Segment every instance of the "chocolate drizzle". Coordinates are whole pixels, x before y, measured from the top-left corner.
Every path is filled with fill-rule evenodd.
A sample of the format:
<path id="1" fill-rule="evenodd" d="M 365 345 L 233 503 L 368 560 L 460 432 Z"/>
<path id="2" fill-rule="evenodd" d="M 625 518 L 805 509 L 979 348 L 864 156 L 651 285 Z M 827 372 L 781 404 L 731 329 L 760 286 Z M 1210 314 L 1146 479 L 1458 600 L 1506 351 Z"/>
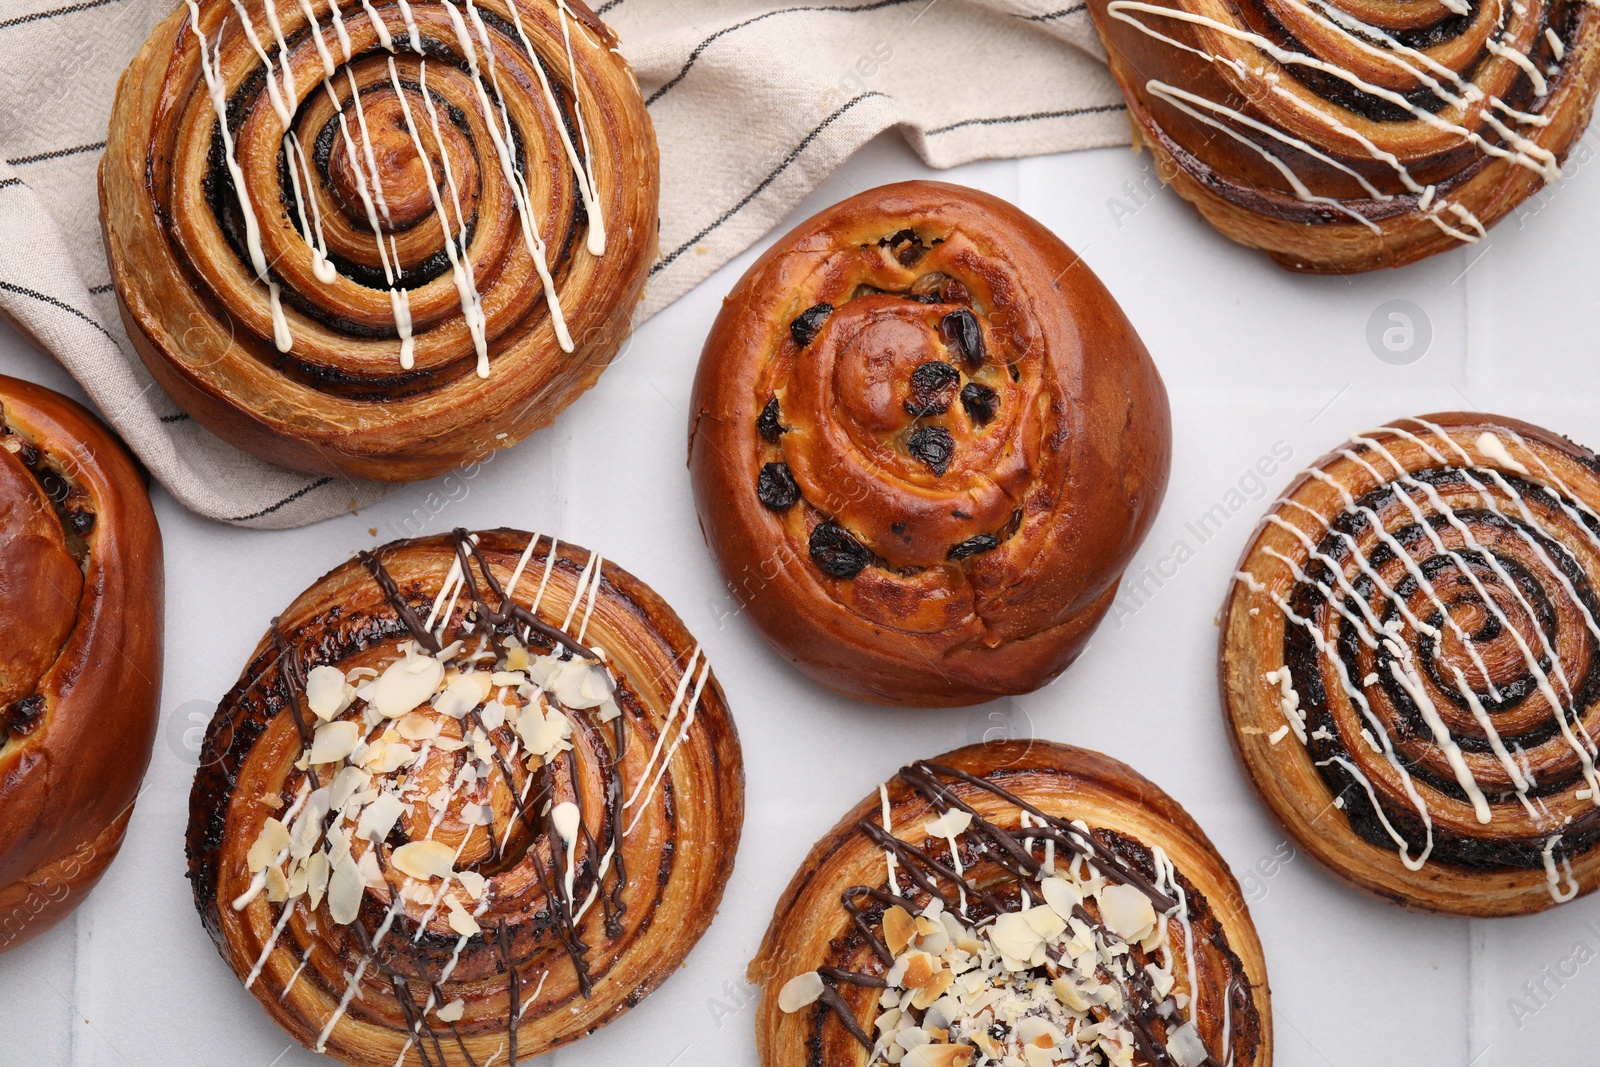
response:
<path id="1" fill-rule="evenodd" d="M 982 777 L 942 764 L 920 760 L 901 769 L 897 779 L 941 814 L 956 809 L 971 817 L 959 868 L 898 837 L 870 817 L 857 820 L 855 830 L 894 858 L 889 868 L 900 870 L 915 888 L 907 896 L 888 887 L 857 885 L 844 890 L 839 899 L 859 940 L 870 950 L 886 973 L 897 961 L 881 931 L 886 909 L 898 907 L 912 914 L 924 912 L 935 897 L 947 908 L 953 907 L 945 892 L 956 890 L 964 915 L 971 907 L 981 920 L 1009 910 L 989 880 L 979 881 L 964 874 L 981 858 L 1010 875 L 1009 884 L 1043 900 L 1040 882 L 1054 874 L 1030 849 L 1030 843 L 1050 840 L 1070 856 L 1080 857 L 1110 883 L 1134 887 L 1148 899 L 1162 922 L 1180 913 L 1212 920 L 1209 908 L 1193 887 L 1187 887 L 1180 902 L 1140 868 L 1153 865 L 1152 854 L 1138 843 L 1107 830 L 1098 835 L 1052 816 L 1000 785 L 992 776 Z M 1126 975 L 1115 974 L 1102 962 L 1093 968 L 1108 981 L 1126 984 L 1127 1001 L 1112 1017 L 1128 1031 L 1141 1062 L 1151 1067 L 1178 1067 L 1164 1037 L 1176 1024 L 1170 998 L 1157 995 L 1148 976 L 1136 966 Z M 839 989 L 841 984 L 878 990 L 889 985 L 882 975 L 825 965 L 815 968 L 824 988 L 817 999 L 818 1018 L 831 1013 L 870 1055 L 876 1045 Z M 1033 824 L 1010 831 L 983 817 L 962 795 L 962 786 L 980 790 L 1032 817 Z M 1210 937 L 1233 973 L 1225 995 L 1231 998 L 1249 983 L 1236 974 L 1240 965 L 1217 930 Z M 1079 903 L 1071 914 L 1110 944 L 1133 947 L 1104 926 Z M 1208 1048 L 1196 1067 L 1223 1067 Z M 1251 1017 L 1246 1004 L 1238 1035 L 1248 1038 Z M 1069 965 L 1061 956 L 1052 954 L 1054 964 Z"/>
<path id="2" fill-rule="evenodd" d="M 555 825 L 553 811 L 538 808 L 551 794 L 553 764 L 545 763 L 534 772 L 530 799 L 516 788 L 516 776 L 508 758 L 482 719 L 482 703 L 466 712 L 463 723 L 490 739 L 490 757 L 503 776 L 518 818 L 541 832 L 551 849 L 548 866 L 536 852 L 527 853 L 549 905 L 549 927 L 572 962 L 581 994 L 590 997 L 595 983 L 586 958 L 588 949 L 575 924 L 576 904 L 564 878 L 569 849 Z M 478 634 L 493 647 L 498 660 L 506 655 L 505 639 L 516 634 L 525 640 L 537 635 L 576 658 L 599 663 L 599 656 L 567 631 L 551 625 L 511 599 L 467 530 L 456 528 L 451 535 L 462 584 L 470 601 L 455 639 Z M 620 713 L 611 740 L 616 752 L 607 752 L 605 744 L 596 745 L 608 782 L 604 837 L 613 843 L 616 877 L 608 892 L 597 884 L 607 937 L 620 937 L 627 872 L 616 847 L 622 832 L 622 785 L 616 774 L 623 753 L 626 735 Z M 388 979 L 425 1065 L 447 1063 L 441 1044 L 413 994 L 407 976 L 377 953 L 368 932 L 359 922 L 352 924 L 372 965 Z M 364 551 L 358 556 L 394 613 L 418 644 L 436 655 L 447 645 L 440 638 L 449 620 L 440 620 L 437 631 L 429 629 L 376 554 Z M 303 746 L 309 750 L 314 736 L 301 706 L 307 676 L 297 647 L 286 640 L 274 618 L 270 635 L 278 656 L 278 690 L 293 717 Z M 503 919 L 491 932 L 482 932 L 509 973 L 508 1020 L 511 1065 L 517 1062 L 517 1032 L 521 1010 L 521 978 L 514 961 L 512 939 Z M 579 814 L 581 847 L 596 883 L 604 878 L 601 849 Z M 410 967 L 419 975 L 427 975 L 427 967 L 402 936 Z M 494 863 L 503 863 L 500 840 L 491 819 L 488 831 Z M 453 1023 L 449 1027 L 469 1067 L 475 1066 Z M 574 800 L 580 795 L 576 763 L 569 760 Z M 445 1002 L 437 981 L 428 981 L 437 1005 Z M 375 852 L 388 877 L 381 848 Z"/>
<path id="3" fill-rule="evenodd" d="M 368 571 L 397 615 L 410 631 L 418 644 L 431 653 L 436 654 L 442 649 L 439 640 L 422 622 L 400 592 L 394 580 L 377 555 L 369 551 L 358 552 L 358 558 Z"/>

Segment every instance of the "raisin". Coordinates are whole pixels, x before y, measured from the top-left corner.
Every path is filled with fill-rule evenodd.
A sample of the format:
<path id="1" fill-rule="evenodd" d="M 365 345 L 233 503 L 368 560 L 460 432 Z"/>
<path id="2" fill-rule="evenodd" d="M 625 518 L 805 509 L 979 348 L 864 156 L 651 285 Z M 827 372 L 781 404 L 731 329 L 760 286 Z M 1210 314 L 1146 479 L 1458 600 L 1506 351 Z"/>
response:
<path id="1" fill-rule="evenodd" d="M 908 299 L 923 305 L 929 305 L 939 303 L 940 299 L 937 292 L 927 293 L 917 293 L 913 292 L 905 294 Z"/>
<path id="2" fill-rule="evenodd" d="M 44 697 L 36 693 L 11 704 L 6 710 L 4 722 L 7 732 L 19 736 L 24 736 L 32 732 L 37 725 L 44 711 Z"/>
<path id="3" fill-rule="evenodd" d="M 805 348 L 815 337 L 834 310 L 833 306 L 827 303 L 819 303 L 809 308 L 794 319 L 790 326 L 791 336 L 797 345 Z"/>
<path id="4" fill-rule="evenodd" d="M 955 443 L 953 436 L 946 428 L 935 426 L 923 426 L 912 434 L 908 441 L 908 446 L 912 455 L 924 463 L 937 475 L 943 475 L 948 470 L 954 455 Z"/>
<path id="5" fill-rule="evenodd" d="M 947 558 L 954 561 L 964 560 L 973 556 L 993 550 L 999 545 L 999 541 L 993 534 L 979 534 L 951 547 L 947 553 Z"/>
<path id="6" fill-rule="evenodd" d="M 903 405 L 906 412 L 914 417 L 920 417 L 943 414 L 950 407 L 951 399 L 950 392 L 960 379 L 960 373 L 954 366 L 942 361 L 935 360 L 921 363 L 910 374 L 911 396 Z"/>
<path id="7" fill-rule="evenodd" d="M 961 389 L 960 398 L 964 409 L 973 422 L 981 426 L 988 423 L 996 414 L 999 404 L 998 394 L 991 388 L 976 382 L 970 382 Z"/>
<path id="8" fill-rule="evenodd" d="M 853 578 L 871 562 L 868 550 L 846 530 L 832 521 L 817 525 L 810 534 L 809 545 L 810 555 L 822 571 L 836 578 Z"/>
<path id="9" fill-rule="evenodd" d="M 770 443 L 777 444 L 781 436 L 788 428 L 780 424 L 780 408 L 778 399 L 774 397 L 767 402 L 757 420 L 756 424 L 758 432 L 763 439 Z"/>
<path id="10" fill-rule="evenodd" d="M 68 512 L 68 523 L 74 533 L 81 538 L 87 536 L 94 526 L 96 518 L 95 513 L 78 509 L 74 509 Z"/>
<path id="11" fill-rule="evenodd" d="M 40 451 L 32 445 L 24 442 L 19 453 L 19 457 L 25 466 L 31 469 L 38 466 L 42 458 Z"/>
<path id="12" fill-rule="evenodd" d="M 900 264 L 907 267 L 912 266 L 921 259 L 926 252 L 926 248 L 920 236 L 913 230 L 908 228 L 897 232 L 881 242 L 888 246 Z"/>
<path id="13" fill-rule="evenodd" d="M 779 462 L 765 464 L 759 473 L 757 489 L 758 497 L 763 505 L 772 511 L 780 512 L 787 511 L 800 499 L 800 491 L 787 465 Z"/>
<path id="14" fill-rule="evenodd" d="M 941 331 L 948 347 L 970 366 L 976 368 L 984 362 L 985 350 L 982 332 L 978 322 L 972 312 L 964 308 L 958 308 L 944 316 L 941 322 Z"/>

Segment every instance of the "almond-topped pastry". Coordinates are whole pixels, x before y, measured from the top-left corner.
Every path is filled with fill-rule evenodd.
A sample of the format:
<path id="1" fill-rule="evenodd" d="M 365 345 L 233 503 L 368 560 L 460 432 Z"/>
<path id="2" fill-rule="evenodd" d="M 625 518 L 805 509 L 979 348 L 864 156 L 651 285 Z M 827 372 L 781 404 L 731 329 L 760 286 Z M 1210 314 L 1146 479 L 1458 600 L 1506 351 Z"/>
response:
<path id="1" fill-rule="evenodd" d="M 591 552 L 518 531 L 455 534 L 393 543 L 334 569 L 275 619 L 252 661 L 211 722 L 191 799 L 190 876 L 202 919 L 225 959 L 272 1016 L 302 1044 L 353 1065 L 459 1067 L 530 1059 L 591 1032 L 633 1006 L 676 969 L 709 924 L 730 873 L 743 815 L 743 772 L 737 734 L 706 659 L 670 608 L 638 580 Z"/>
<path id="2" fill-rule="evenodd" d="M 1130 322 L 1086 264 L 1040 223 L 992 195 L 944 183 L 917 181 L 871 189 L 805 220 L 754 264 L 727 298 L 704 347 L 691 402 L 689 464 L 702 528 L 730 591 L 771 644 L 800 669 L 833 689 L 882 704 L 961 705 L 1034 690 L 1058 676 L 1080 653 L 1113 601 L 1124 568 L 1150 527 L 1165 490 L 1170 464 L 1170 416 L 1162 380 Z"/>
<path id="3" fill-rule="evenodd" d="M 1174 801 L 1126 766 L 1099 754 L 1044 741 L 971 746 L 905 767 L 819 841 L 781 899 L 749 977 L 763 989 L 756 1031 L 762 1066 L 843 1065 L 922 1067 L 1225 1067 L 1271 1067 L 1271 1014 L 1261 949 L 1236 881 L 1198 827 Z"/>
<path id="4" fill-rule="evenodd" d="M 1220 671 L 1227 720 L 1241 762 L 1266 806 L 1304 850 L 1354 884 L 1410 907 L 1478 917 L 1544 910 L 1600 887 L 1600 541 L 1600 461 L 1594 453 L 1548 430 L 1500 415 L 1456 412 L 1402 419 L 1353 435 L 1298 477 L 1261 523 L 1247 548 L 1224 607 Z"/>
<path id="5" fill-rule="evenodd" d="M 163 664 L 163 546 L 141 469 L 108 429 L 80 405 L 48 389 L 0 374 L 0 953 L 17 946 L 50 928 L 80 904 L 119 852 L 149 759 L 157 726 Z"/>

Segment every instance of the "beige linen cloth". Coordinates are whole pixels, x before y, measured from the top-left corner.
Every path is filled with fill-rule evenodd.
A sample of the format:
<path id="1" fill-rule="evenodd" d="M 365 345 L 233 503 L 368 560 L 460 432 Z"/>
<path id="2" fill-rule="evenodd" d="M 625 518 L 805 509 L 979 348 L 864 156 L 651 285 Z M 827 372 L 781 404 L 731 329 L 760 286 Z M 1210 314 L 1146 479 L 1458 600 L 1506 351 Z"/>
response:
<path id="1" fill-rule="evenodd" d="M 895 126 L 931 166 L 1127 143 L 1127 122 L 1083 0 L 830 0 L 782 5 L 766 0 L 608 0 L 597 10 L 617 31 L 649 104 L 661 147 L 663 186 L 661 249 L 641 310 L 641 319 L 663 308 L 762 236 L 857 148 L 882 131 Z M 125 340 L 101 243 L 95 180 L 117 77 L 174 0 L 0 0 L 0 313 L 64 365 L 164 486 L 183 504 L 202 515 L 246 526 L 284 529 L 369 504 L 394 487 L 287 471 L 249 457 L 201 429 L 155 385 Z"/>

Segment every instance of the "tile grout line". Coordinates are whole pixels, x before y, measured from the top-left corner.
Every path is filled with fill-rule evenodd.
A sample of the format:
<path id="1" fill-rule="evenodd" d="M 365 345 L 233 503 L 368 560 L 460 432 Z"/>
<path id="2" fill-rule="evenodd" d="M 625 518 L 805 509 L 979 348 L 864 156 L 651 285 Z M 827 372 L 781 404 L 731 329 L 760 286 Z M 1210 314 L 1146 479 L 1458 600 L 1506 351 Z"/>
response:
<path id="1" fill-rule="evenodd" d="M 85 1018 L 81 1006 L 85 1001 L 92 926 L 88 911 L 80 905 L 72 914 L 74 936 L 72 990 L 71 1002 L 68 1006 L 69 1027 L 69 1054 L 72 1067 L 91 1067 L 93 1059 L 93 1044 L 87 1039 L 92 1030 L 79 1020 Z"/>
<path id="2" fill-rule="evenodd" d="M 1467 1038 L 1466 1061 L 1471 1067 L 1493 1067 L 1495 1060 L 1490 1048 L 1492 1027 L 1490 1023 L 1491 975 L 1486 963 L 1489 920 L 1468 918 L 1466 926 L 1468 939 L 1469 998 L 1467 1005 L 1467 1025 L 1465 1029 Z"/>

